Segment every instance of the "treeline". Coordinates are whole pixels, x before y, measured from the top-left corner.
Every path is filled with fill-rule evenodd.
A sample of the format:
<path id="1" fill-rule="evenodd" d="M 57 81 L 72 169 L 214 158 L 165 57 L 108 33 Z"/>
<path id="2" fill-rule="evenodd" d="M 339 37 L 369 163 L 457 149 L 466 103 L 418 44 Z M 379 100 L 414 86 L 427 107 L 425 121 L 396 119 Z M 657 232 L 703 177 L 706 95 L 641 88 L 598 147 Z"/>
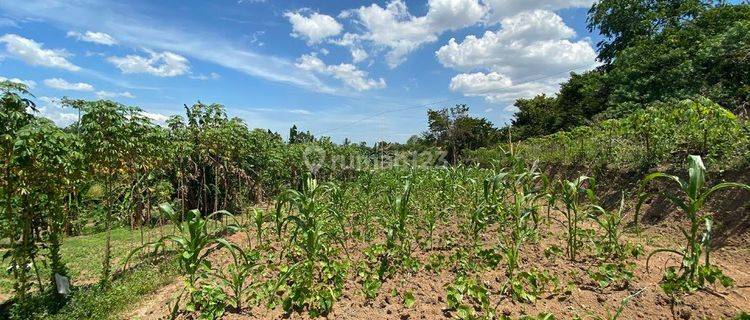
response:
<path id="1" fill-rule="evenodd" d="M 750 167 L 750 122 L 742 121 L 729 111 L 706 98 L 700 98 L 695 100 L 672 101 L 653 103 L 622 118 L 604 120 L 588 126 L 580 126 L 568 131 L 560 131 L 549 135 L 530 138 L 513 145 L 515 152 L 548 165 L 588 166 L 597 169 L 629 172 L 646 171 L 656 166 L 675 164 L 680 166 L 688 155 L 701 155 L 713 170 Z M 503 155 L 509 149 L 482 148 L 466 151 L 466 162 L 487 166 L 502 165 Z"/>
<path id="2" fill-rule="evenodd" d="M 642 170 L 663 162 L 682 163 L 686 153 L 702 154 L 716 168 L 747 164 L 748 118 L 750 114 L 750 5 L 698 0 L 601 0 L 594 4 L 588 13 L 588 28 L 605 39 L 597 44 L 600 67 L 584 73 L 572 73 L 570 78 L 562 83 L 559 92 L 552 96 L 542 94 L 528 99 L 518 99 L 513 106 L 518 108 L 509 127 L 498 128 L 484 118 L 471 117 L 465 105 L 428 111 L 428 131 L 407 141 L 410 148 L 435 147 L 448 151 L 451 162 L 486 163 L 499 158 L 499 153 L 510 151 L 510 142 L 519 143 L 518 151 L 527 153 L 526 159 L 538 159 L 553 163 L 573 163 L 586 166 L 602 166 L 608 164 L 627 170 Z M 698 136 L 669 136 L 679 130 L 694 133 Z M 712 129 L 706 125 L 715 121 L 721 123 Z"/>

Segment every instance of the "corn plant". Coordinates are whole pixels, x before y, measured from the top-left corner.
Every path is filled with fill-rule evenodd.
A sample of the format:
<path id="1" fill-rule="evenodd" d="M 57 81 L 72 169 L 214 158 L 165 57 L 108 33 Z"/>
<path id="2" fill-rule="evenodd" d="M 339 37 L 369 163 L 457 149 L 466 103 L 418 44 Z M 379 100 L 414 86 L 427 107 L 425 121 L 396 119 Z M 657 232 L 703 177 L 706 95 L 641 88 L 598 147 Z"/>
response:
<path id="1" fill-rule="evenodd" d="M 265 221 L 265 216 L 263 210 L 254 209 L 253 212 L 254 213 L 253 217 L 253 221 L 255 225 L 256 231 L 256 238 L 258 245 L 262 245 L 263 233 L 263 225 Z"/>
<path id="2" fill-rule="evenodd" d="M 153 242 L 145 244 L 131 251 L 126 258 L 123 268 L 125 268 L 134 254 L 146 248 L 153 248 L 155 252 L 160 248 L 164 248 L 168 243 L 172 243 L 176 248 L 178 253 L 177 257 L 182 274 L 186 277 L 186 286 L 178 296 L 172 315 L 176 316 L 177 308 L 182 297 L 186 292 L 189 299 L 186 309 L 197 309 L 194 294 L 200 294 L 199 280 L 203 275 L 200 269 L 211 270 L 211 262 L 207 260 L 208 255 L 223 248 L 233 251 L 241 249 L 224 238 L 219 237 L 218 233 L 213 233 L 209 231 L 207 220 L 218 214 L 232 215 L 228 212 L 216 212 L 203 219 L 199 210 L 192 210 L 187 213 L 187 223 L 176 225 L 180 233 L 176 235 L 167 235 Z M 160 209 L 166 211 L 167 215 L 174 215 L 174 211 L 170 205 L 161 205 Z"/>
<path id="3" fill-rule="evenodd" d="M 621 227 L 623 221 L 624 203 L 624 194 L 621 198 L 619 207 L 617 211 L 608 211 L 597 205 L 591 205 L 591 217 L 603 231 L 603 236 L 596 242 L 598 247 L 599 255 L 603 255 L 608 259 L 613 259 L 615 260 L 625 258 L 628 245 L 622 242 L 621 237 L 622 234 Z"/>
<path id="4" fill-rule="evenodd" d="M 596 201 L 593 189 L 589 185 L 593 185 L 594 179 L 586 176 L 582 176 L 572 181 L 565 180 L 560 182 L 560 199 L 565 205 L 565 209 L 563 212 L 565 219 L 563 223 L 567 231 L 566 250 L 569 260 L 575 260 L 582 243 L 581 237 L 585 235 L 581 229 L 579 223 L 586 216 L 582 213 L 586 212 L 586 206 L 583 202 L 582 195 L 586 196 L 592 203 Z"/>
<path id="5" fill-rule="evenodd" d="M 392 263 L 397 262 L 403 262 L 409 258 L 411 250 L 411 244 L 407 229 L 408 223 L 413 219 L 413 215 L 409 205 L 409 201 L 411 193 L 411 183 L 407 181 L 406 185 L 404 186 L 402 194 L 390 200 L 392 213 L 389 217 L 383 220 L 383 224 L 386 237 L 385 251 L 380 260 L 380 270 L 379 274 L 384 275 Z"/>
<path id="6" fill-rule="evenodd" d="M 282 300 L 283 307 L 287 311 L 308 307 L 311 315 L 325 314 L 330 311 L 334 303 L 341 294 L 343 287 L 343 278 L 346 272 L 346 265 L 330 258 L 337 256 L 337 249 L 332 245 L 336 242 L 343 244 L 337 233 L 339 229 L 335 227 L 335 217 L 321 199 L 330 186 L 318 186 L 317 181 L 312 178 L 308 178 L 301 192 L 293 189 L 287 190 L 279 200 L 280 203 L 287 203 L 296 210 L 286 215 L 286 220 L 293 228 L 289 239 L 287 256 L 289 260 L 296 261 L 293 265 L 284 269 L 277 284 L 286 292 Z"/>
<path id="7" fill-rule="evenodd" d="M 241 311 L 248 292 L 252 287 L 253 283 L 247 281 L 260 266 L 257 262 L 259 255 L 258 251 L 248 252 L 243 252 L 239 250 L 229 250 L 232 256 L 233 262 L 227 266 L 225 270 L 220 268 L 212 273 L 214 277 L 218 278 L 223 286 L 222 290 L 224 291 L 230 306 L 234 307 L 236 311 Z"/>
<path id="8" fill-rule="evenodd" d="M 750 191 L 750 185 L 728 182 L 720 183 L 710 188 L 705 185 L 705 167 L 700 156 L 692 155 L 688 157 L 688 180 L 686 181 L 676 176 L 658 172 L 647 175 L 641 182 L 641 190 L 636 210 L 638 214 L 644 201 L 655 194 L 645 192 L 645 188 L 652 180 L 663 179 L 675 183 L 677 187 L 674 191 L 680 191 L 682 197 L 667 191 L 655 193 L 663 196 L 683 211 L 690 221 L 690 230 L 679 227 L 686 239 L 685 249 L 679 250 L 665 248 L 655 250 L 647 256 L 647 265 L 653 255 L 664 252 L 675 254 L 683 258 L 679 271 L 674 267 L 669 267 L 666 272 L 662 287 L 667 293 L 684 292 L 692 292 L 703 287 L 707 283 L 714 283 L 717 279 L 725 286 L 731 285 L 732 280 L 723 274 L 719 267 L 710 264 L 711 234 L 713 227 L 713 217 L 709 214 L 702 211 L 704 205 L 711 195 L 718 191 L 733 188 L 744 189 Z M 704 263 L 699 262 L 704 255 Z"/>
<path id="9" fill-rule="evenodd" d="M 509 213 L 509 216 L 511 225 L 510 236 L 501 236 L 501 241 L 500 248 L 507 265 L 506 274 L 510 280 L 515 276 L 515 272 L 518 267 L 520 259 L 520 250 L 522 246 L 533 233 L 533 229 L 529 225 L 529 221 L 532 211 L 526 206 L 529 196 L 523 194 L 518 190 L 514 195 L 514 202 Z"/>

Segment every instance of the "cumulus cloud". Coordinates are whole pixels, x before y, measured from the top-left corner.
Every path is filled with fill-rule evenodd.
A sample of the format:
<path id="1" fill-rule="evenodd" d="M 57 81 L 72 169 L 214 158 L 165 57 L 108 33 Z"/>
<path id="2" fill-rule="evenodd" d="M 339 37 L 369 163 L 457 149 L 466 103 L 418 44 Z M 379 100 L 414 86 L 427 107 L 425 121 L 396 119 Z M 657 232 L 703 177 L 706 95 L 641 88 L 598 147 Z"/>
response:
<path id="1" fill-rule="evenodd" d="M 368 42 L 374 46 L 387 49 L 386 60 L 390 67 L 395 67 L 404 61 L 406 56 L 424 44 L 437 41 L 439 35 L 449 30 L 454 30 L 473 25 L 481 21 L 488 9 L 477 0 L 428 0 L 428 12 L 423 16 L 415 16 L 411 14 L 403 0 L 393 0 L 384 7 L 376 4 L 342 12 L 340 17 L 353 19 L 356 23 L 364 27 L 365 32 L 354 34 L 348 33 L 348 40 L 336 42 L 341 45 L 350 45 L 357 42 Z"/>
<path id="2" fill-rule="evenodd" d="M 90 84 L 82 82 L 74 83 L 69 82 L 61 78 L 52 78 L 43 80 L 43 83 L 48 87 L 55 89 L 61 90 L 82 91 L 94 91 L 94 86 Z"/>
<path id="3" fill-rule="evenodd" d="M 484 96 L 489 102 L 505 102 L 520 97 L 527 97 L 542 93 L 554 93 L 561 82 L 570 70 L 587 69 L 595 67 L 596 52 L 586 40 L 574 41 L 570 40 L 576 34 L 557 14 L 546 10 L 523 11 L 522 13 L 501 20 L 501 29 L 497 31 L 487 31 L 480 37 L 470 35 L 460 42 L 453 38 L 436 52 L 438 59 L 444 66 L 464 72 L 454 77 L 451 82 L 451 89 L 472 96 Z M 527 78 L 540 75 L 548 75 L 543 79 L 535 80 Z"/>
<path id="4" fill-rule="evenodd" d="M 36 82 L 32 80 L 25 80 L 17 78 L 9 78 L 1 76 L 0 77 L 0 82 L 7 81 L 23 84 L 29 89 L 33 89 L 36 85 Z"/>
<path id="5" fill-rule="evenodd" d="M 594 2 L 594 0 L 484 0 L 484 3 L 490 8 L 486 20 L 490 23 L 498 22 L 503 18 L 512 16 L 525 11 L 530 11 L 539 9 L 552 11 L 569 8 L 590 8 Z"/>
<path id="6" fill-rule="evenodd" d="M 106 59 L 125 74 L 138 73 L 146 73 L 161 77 L 170 77 L 182 75 L 188 73 L 190 69 L 188 59 L 175 53 L 167 51 L 157 52 L 150 50 L 146 50 L 149 56 L 131 55 L 127 55 L 123 57 L 112 56 Z"/>
<path id="7" fill-rule="evenodd" d="M 353 62 L 356 63 L 363 61 L 369 57 L 369 55 L 366 51 L 361 48 L 355 47 L 354 47 L 350 49 L 350 50 L 352 57 Z"/>
<path id="8" fill-rule="evenodd" d="M 33 66 L 41 66 L 64 69 L 71 71 L 78 71 L 82 68 L 73 64 L 67 58 L 71 56 L 66 51 L 62 50 L 44 49 L 43 44 L 27 38 L 14 34 L 6 34 L 0 37 L 0 42 L 5 43 L 7 53 Z"/>
<path id="9" fill-rule="evenodd" d="M 308 71 L 331 76 L 343 82 L 350 87 L 358 91 L 383 88 L 387 85 L 383 78 L 375 79 L 368 78 L 368 73 L 358 69 L 355 65 L 342 63 L 338 65 L 327 65 L 319 58 L 314 54 L 307 54 L 300 57 L 296 65 L 299 68 Z"/>
<path id="10" fill-rule="evenodd" d="M 450 39 L 447 45 L 440 48 L 436 53 L 439 61 L 445 66 L 458 70 L 488 69 L 514 76 L 529 74 L 557 72 L 588 65 L 593 66 L 596 54 L 590 43 L 586 41 L 572 41 L 568 39 L 576 34 L 571 29 L 565 25 L 560 17 L 549 11 L 537 10 L 519 14 L 503 20 L 503 27 L 498 32 L 487 31 L 480 38 L 470 34 L 461 42 L 457 42 L 455 38 Z"/>
<path id="11" fill-rule="evenodd" d="M 90 42 L 110 46 L 117 44 L 117 41 L 113 37 L 108 34 L 101 32 L 86 31 L 83 35 L 82 33 L 74 31 L 69 31 L 66 36 L 75 38 L 80 41 Z"/>
<path id="12" fill-rule="evenodd" d="M 451 79 L 450 90 L 460 92 L 467 96 L 480 96 L 485 98 L 488 102 L 497 103 L 511 101 L 520 98 L 529 98 L 542 93 L 549 94 L 556 93 L 559 82 L 563 80 L 559 77 L 549 80 L 541 81 L 523 82 L 516 84 L 507 76 L 494 72 L 486 73 L 479 72 L 475 73 L 465 73 L 457 75 Z"/>
<path id="13" fill-rule="evenodd" d="M 327 38 L 340 34 L 343 28 L 341 24 L 336 21 L 333 17 L 315 12 L 305 15 L 307 10 L 302 10 L 294 12 L 289 11 L 284 13 L 284 15 L 292 25 L 293 32 L 292 36 L 304 39 L 310 44 L 318 43 Z"/>
<path id="14" fill-rule="evenodd" d="M 108 99 L 123 98 L 127 98 L 131 99 L 135 98 L 135 95 L 128 91 L 118 92 L 102 91 L 98 91 L 94 94 L 100 99 Z"/>

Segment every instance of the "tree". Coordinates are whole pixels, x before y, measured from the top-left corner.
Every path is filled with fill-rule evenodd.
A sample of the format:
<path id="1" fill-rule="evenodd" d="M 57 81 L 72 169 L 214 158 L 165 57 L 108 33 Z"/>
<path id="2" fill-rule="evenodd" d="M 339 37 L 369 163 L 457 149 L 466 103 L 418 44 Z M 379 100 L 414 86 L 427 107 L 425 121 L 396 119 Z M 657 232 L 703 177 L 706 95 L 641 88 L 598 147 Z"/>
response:
<path id="1" fill-rule="evenodd" d="M 315 137 L 308 131 L 303 132 L 298 130 L 297 126 L 293 125 L 290 129 L 289 138 L 289 144 L 306 143 L 311 142 L 315 140 Z"/>
<path id="2" fill-rule="evenodd" d="M 678 28 L 702 13 L 712 5 L 713 1 L 709 0 L 600 0 L 593 5 L 588 14 L 588 28 L 590 32 L 598 31 L 604 38 L 597 44 L 599 60 L 608 64 L 615 60 L 619 52 L 627 48 L 640 39 L 651 37 L 668 28 Z"/>
<path id="3" fill-rule="evenodd" d="M 24 95 L 30 95 L 25 85 L 3 80 L 0 84 L 2 95 L 0 102 L 0 149 L 3 155 L 2 199 L 3 203 L 3 237 L 10 241 L 10 253 L 12 270 L 15 281 L 14 286 L 14 292 L 19 301 L 25 301 L 26 295 L 29 289 L 27 273 L 25 269 L 29 259 L 29 253 L 28 239 L 19 234 L 20 224 L 15 215 L 18 205 L 18 196 L 20 192 L 20 187 L 17 183 L 17 171 L 14 167 L 15 151 L 14 147 L 18 131 L 32 121 L 33 117 L 27 110 L 35 110 L 35 105 Z"/>
<path id="4" fill-rule="evenodd" d="M 445 108 L 438 110 L 428 110 L 428 131 L 423 133 L 424 139 L 435 146 L 442 148 L 448 152 L 447 159 L 449 162 L 455 164 L 458 160 L 464 149 L 473 149 L 495 145 L 500 139 L 498 130 L 485 118 L 474 118 L 469 115 L 469 107 L 465 105 L 457 105 L 450 108 Z"/>
<path id="5" fill-rule="evenodd" d="M 558 109 L 557 99 L 543 94 L 530 99 L 518 99 L 514 104 L 518 111 L 514 114 L 514 118 L 511 123 L 516 132 L 513 134 L 520 139 L 525 139 L 531 137 L 549 134 L 557 131 L 563 129 L 563 118 Z"/>

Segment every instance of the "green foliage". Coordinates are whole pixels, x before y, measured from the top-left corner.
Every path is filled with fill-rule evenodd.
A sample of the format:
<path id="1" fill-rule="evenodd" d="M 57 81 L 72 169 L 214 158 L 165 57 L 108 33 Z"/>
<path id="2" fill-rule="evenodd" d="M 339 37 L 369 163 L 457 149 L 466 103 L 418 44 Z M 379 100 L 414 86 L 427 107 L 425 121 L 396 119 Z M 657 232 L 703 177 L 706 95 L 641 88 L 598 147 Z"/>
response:
<path id="1" fill-rule="evenodd" d="M 454 310 L 458 318 L 463 319 L 494 319 L 496 312 L 489 299 L 489 291 L 485 285 L 473 279 L 462 276 L 457 276 L 452 283 L 446 286 L 446 301 L 448 308 Z"/>
<path id="2" fill-rule="evenodd" d="M 593 178 L 582 176 L 572 181 L 560 181 L 560 199 L 565 205 L 563 212 L 566 220 L 562 222 L 567 232 L 566 251 L 569 260 L 575 261 L 578 255 L 579 250 L 582 246 L 583 242 L 582 238 L 586 235 L 580 224 L 584 219 L 589 205 L 594 204 L 596 200 L 593 188 L 594 182 Z M 589 204 L 586 204 L 585 200 L 589 200 Z"/>
<path id="3" fill-rule="evenodd" d="M 700 156 L 691 155 L 688 159 L 688 180 L 684 180 L 679 177 L 659 172 L 651 173 L 643 178 L 636 210 L 636 225 L 638 221 L 638 213 L 644 201 L 655 193 L 669 200 L 685 214 L 690 222 L 689 230 L 679 227 L 685 237 L 685 248 L 681 251 L 670 249 L 658 249 L 648 254 L 647 265 L 653 255 L 659 253 L 673 253 L 683 258 L 680 268 L 669 267 L 665 272 L 662 288 L 668 293 L 692 292 L 717 281 L 725 286 L 729 286 L 733 283 L 729 277 L 725 276 L 717 266 L 710 264 L 710 254 L 713 224 L 713 216 L 702 211 L 704 205 L 715 192 L 731 188 L 744 189 L 750 191 L 750 185 L 730 182 L 723 182 L 710 187 L 706 185 L 706 169 Z M 650 182 L 657 179 L 663 179 L 674 184 L 679 195 L 670 191 L 648 192 L 646 188 Z M 704 256 L 704 264 L 700 261 Z"/>
<path id="4" fill-rule="evenodd" d="M 577 165 L 584 164 L 594 167 L 601 167 L 617 170 L 629 171 L 647 168 L 659 163 L 679 163 L 678 157 L 682 159 L 688 154 L 700 154 L 705 156 L 709 164 L 726 167 L 740 165 L 746 155 L 742 153 L 750 146 L 750 136 L 742 134 L 743 122 L 730 112 L 707 99 L 699 98 L 695 100 L 674 101 L 667 103 L 655 103 L 644 109 L 639 110 L 622 119 L 608 120 L 593 125 L 578 127 L 568 132 L 563 131 L 543 137 L 528 139 L 518 145 L 518 153 L 530 159 L 538 159 L 544 163 Z"/>
<path id="5" fill-rule="evenodd" d="M 283 291 L 282 304 L 285 311 L 290 311 L 307 307 L 311 315 L 318 315 L 327 314 L 332 308 L 334 303 L 342 293 L 344 280 L 348 265 L 334 259 L 339 251 L 333 244 L 341 243 L 338 225 L 335 216 L 322 199 L 333 187 L 329 185 L 318 186 L 316 179 L 308 178 L 301 192 L 291 189 L 282 194 L 279 199 L 277 208 L 282 208 L 286 205 L 290 207 L 290 212 L 283 221 L 284 225 L 289 224 L 293 227 L 288 242 L 289 249 L 286 254 L 293 264 L 283 270 L 278 281 L 279 290 Z"/>
<path id="6" fill-rule="evenodd" d="M 447 152 L 446 160 L 453 164 L 458 163 L 459 159 L 463 154 L 463 150 L 467 149 L 471 150 L 494 145 L 499 141 L 500 137 L 498 130 L 486 118 L 474 118 L 469 115 L 469 108 L 465 105 L 457 105 L 454 107 L 428 111 L 428 124 L 429 130 L 423 134 L 425 141 Z"/>

